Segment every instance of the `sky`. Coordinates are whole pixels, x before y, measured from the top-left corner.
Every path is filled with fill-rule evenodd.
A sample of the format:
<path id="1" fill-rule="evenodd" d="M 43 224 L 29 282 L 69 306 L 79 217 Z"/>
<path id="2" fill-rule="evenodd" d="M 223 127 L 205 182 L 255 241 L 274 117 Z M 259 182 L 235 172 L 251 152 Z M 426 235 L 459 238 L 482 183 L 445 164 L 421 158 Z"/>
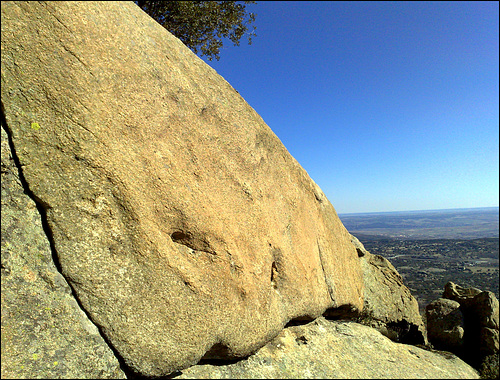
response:
<path id="1" fill-rule="evenodd" d="M 322 189 L 338 213 L 358 213 L 484 207 L 499 207 L 499 2 L 395 2 L 259 1 L 247 6 L 247 10 L 256 14 L 256 35 L 249 46 L 244 36 L 239 47 L 225 41 L 218 61 L 200 57 L 229 82 L 257 112 L 311 177 Z"/>

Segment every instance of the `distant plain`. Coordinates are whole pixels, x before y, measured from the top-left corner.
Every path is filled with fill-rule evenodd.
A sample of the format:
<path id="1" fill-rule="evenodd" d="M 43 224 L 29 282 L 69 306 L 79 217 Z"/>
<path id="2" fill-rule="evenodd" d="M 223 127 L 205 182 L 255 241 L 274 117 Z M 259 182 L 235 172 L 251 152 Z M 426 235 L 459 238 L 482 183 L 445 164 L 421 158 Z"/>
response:
<path id="1" fill-rule="evenodd" d="M 440 297 L 447 282 L 452 281 L 464 287 L 473 287 L 494 292 L 499 298 L 499 207 L 483 208 L 376 213 L 356 214 L 338 214 L 348 231 L 361 241 L 369 252 L 386 257 L 396 268 L 419 303 L 421 314 L 425 315 L 425 306 L 433 300 Z"/>
<path id="2" fill-rule="evenodd" d="M 339 214 L 340 219 L 349 232 L 359 238 L 364 240 L 389 239 L 415 240 L 424 239 L 467 239 L 499 237 L 499 207 L 488 207 L 486 208 L 473 208 L 395 212 L 375 213 Z"/>

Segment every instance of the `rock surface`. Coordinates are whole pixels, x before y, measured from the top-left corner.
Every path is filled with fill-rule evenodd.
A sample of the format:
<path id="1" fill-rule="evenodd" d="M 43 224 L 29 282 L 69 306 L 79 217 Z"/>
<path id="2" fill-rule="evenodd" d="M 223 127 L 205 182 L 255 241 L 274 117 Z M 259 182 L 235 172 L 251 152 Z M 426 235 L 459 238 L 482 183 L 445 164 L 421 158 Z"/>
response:
<path id="1" fill-rule="evenodd" d="M 40 215 L 34 202 L 25 193 L 11 154 L 5 131 L 1 127 L 1 290 L 1 378 L 125 378 L 118 361 L 93 324 L 80 308 L 71 293 L 71 289 L 54 265 L 51 251 L 47 237 L 42 227 Z"/>
<path id="2" fill-rule="evenodd" d="M 360 320 L 377 329 L 385 335 L 398 342 L 413 344 L 427 344 L 427 336 L 425 327 L 419 311 L 418 303 L 404 283 L 401 276 L 390 262 L 382 256 L 374 255 L 367 251 L 359 240 L 353 236 L 352 240 L 357 250 L 363 274 L 364 286 L 364 301 L 365 305 Z"/>
<path id="3" fill-rule="evenodd" d="M 191 367 L 177 374 L 176 378 L 224 378 L 228 379 L 251 378 L 362 378 L 368 379 L 385 378 L 456 378 L 480 378 L 474 369 L 454 355 L 446 352 L 424 350 L 418 347 L 393 342 L 372 328 L 352 322 L 330 321 L 322 317 L 306 325 L 287 327 L 271 342 L 262 348 L 254 355 L 236 363 L 224 365 L 202 364 Z"/>
<path id="4" fill-rule="evenodd" d="M 363 308 L 363 281 L 357 252 L 330 202 L 258 115 L 225 80 L 132 2 L 3 2 L 1 9 L 2 76 L 1 97 L 9 133 L 30 193 L 44 211 L 61 271 L 89 316 L 133 372 L 148 376 L 162 376 L 195 363 L 201 358 L 229 358 L 249 355 L 277 335 L 290 319 L 318 317 L 328 308 Z M 26 315 L 28 323 L 34 323 L 34 316 Z"/>

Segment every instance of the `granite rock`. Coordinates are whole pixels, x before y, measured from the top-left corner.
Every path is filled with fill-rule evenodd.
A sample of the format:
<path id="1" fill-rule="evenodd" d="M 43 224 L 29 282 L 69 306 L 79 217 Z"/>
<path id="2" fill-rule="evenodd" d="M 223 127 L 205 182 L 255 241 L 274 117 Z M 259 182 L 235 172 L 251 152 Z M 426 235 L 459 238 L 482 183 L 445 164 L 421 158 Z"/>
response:
<path id="1" fill-rule="evenodd" d="M 144 376 L 163 376 L 196 363 L 202 358 L 231 358 L 247 356 L 271 340 L 292 319 L 317 317 L 329 308 L 348 308 L 358 310 L 363 307 L 363 280 L 357 252 L 331 203 L 256 112 L 244 100 L 223 78 L 132 2 L 41 2 L 2 2 L 2 34 L 1 97 L 9 133 L 29 192 L 42 210 L 61 272 L 73 290 L 78 302 L 131 371 Z"/>

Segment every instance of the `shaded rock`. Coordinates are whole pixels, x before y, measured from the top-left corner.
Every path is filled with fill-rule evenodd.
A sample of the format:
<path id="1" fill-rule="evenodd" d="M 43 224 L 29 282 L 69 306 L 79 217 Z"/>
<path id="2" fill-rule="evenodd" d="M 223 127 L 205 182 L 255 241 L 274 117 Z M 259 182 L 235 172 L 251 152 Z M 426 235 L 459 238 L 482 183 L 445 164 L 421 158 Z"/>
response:
<path id="1" fill-rule="evenodd" d="M 480 350 L 481 354 L 485 356 L 489 355 L 498 354 L 499 348 L 499 329 L 493 329 L 486 327 L 482 327 L 480 331 Z"/>
<path id="2" fill-rule="evenodd" d="M 432 302 L 426 306 L 427 328 L 427 335 L 429 340 L 436 348 L 453 352 L 458 353 L 462 352 L 464 341 L 464 323 L 463 316 L 460 310 L 460 304 L 452 300 L 441 298 Z"/>
<path id="3" fill-rule="evenodd" d="M 354 244 L 358 252 L 362 252 L 359 258 L 363 274 L 364 285 L 364 309 L 358 319 L 361 322 L 376 328 L 385 335 L 396 341 L 412 344 L 423 344 L 427 343 L 425 327 L 420 314 L 417 300 L 412 296 L 410 291 L 404 284 L 403 279 L 391 263 L 383 257 L 378 255 L 373 255 L 367 251 L 359 240 L 354 237 Z"/>
<path id="4" fill-rule="evenodd" d="M 461 312 L 464 316 L 467 345 L 469 346 L 469 351 L 474 354 L 479 352 L 483 355 L 489 355 L 494 353 L 498 353 L 499 347 L 499 302 L 494 293 L 473 288 L 464 288 L 452 282 L 450 282 L 445 285 L 444 295 L 451 299 L 455 299 L 460 305 Z"/>
<path id="5" fill-rule="evenodd" d="M 33 200 L 25 193 L 10 151 L 6 133 L 2 126 L 1 131 L 1 322 L 1 379 L 14 378 L 125 378 L 118 361 L 99 333 L 96 327 L 80 308 L 71 293 L 70 288 L 53 263 L 49 241 L 42 227 L 40 215 Z"/>
<path id="6" fill-rule="evenodd" d="M 446 352 L 427 350 L 417 347 L 393 342 L 374 329 L 354 322 L 336 321 L 329 321 L 322 317 L 308 324 L 285 328 L 275 339 L 246 359 L 230 364 L 205 363 L 193 366 L 178 373 L 176 378 L 306 378 L 471 378 L 480 378 L 474 369 L 454 355 Z"/>
<path id="7" fill-rule="evenodd" d="M 475 309 L 477 316 L 477 322 L 482 326 L 498 330 L 499 328 L 499 302 L 494 293 L 487 291 L 483 291 L 472 298 L 472 301 L 466 306 Z"/>
<path id="8" fill-rule="evenodd" d="M 161 376 L 191 365 L 202 358 L 239 357 L 249 355 L 277 335 L 288 321 L 298 318 L 315 318 L 331 307 L 359 309 L 363 307 L 363 282 L 357 252 L 330 202 L 255 111 L 241 97 L 224 79 L 132 2 L 2 2 L 2 99 L 9 132 L 30 190 L 45 214 L 61 270 L 87 313 L 132 370 L 146 376 Z"/>
<path id="9" fill-rule="evenodd" d="M 450 282 L 446 285 L 442 296 L 457 302 L 460 306 L 459 310 L 463 316 L 463 343 L 460 349 L 456 349 L 450 346 L 450 350 L 455 353 L 476 368 L 480 369 L 483 377 L 487 376 L 494 371 L 498 375 L 498 366 L 494 364 L 499 362 L 488 358 L 492 356 L 498 356 L 499 346 L 499 303 L 494 293 L 474 288 L 464 288 L 452 282 Z M 441 342 L 429 334 L 429 341 L 438 346 Z M 429 332 L 436 327 L 432 324 L 436 321 L 428 320 L 428 326 Z M 484 370 L 489 374 L 482 374 Z"/>

